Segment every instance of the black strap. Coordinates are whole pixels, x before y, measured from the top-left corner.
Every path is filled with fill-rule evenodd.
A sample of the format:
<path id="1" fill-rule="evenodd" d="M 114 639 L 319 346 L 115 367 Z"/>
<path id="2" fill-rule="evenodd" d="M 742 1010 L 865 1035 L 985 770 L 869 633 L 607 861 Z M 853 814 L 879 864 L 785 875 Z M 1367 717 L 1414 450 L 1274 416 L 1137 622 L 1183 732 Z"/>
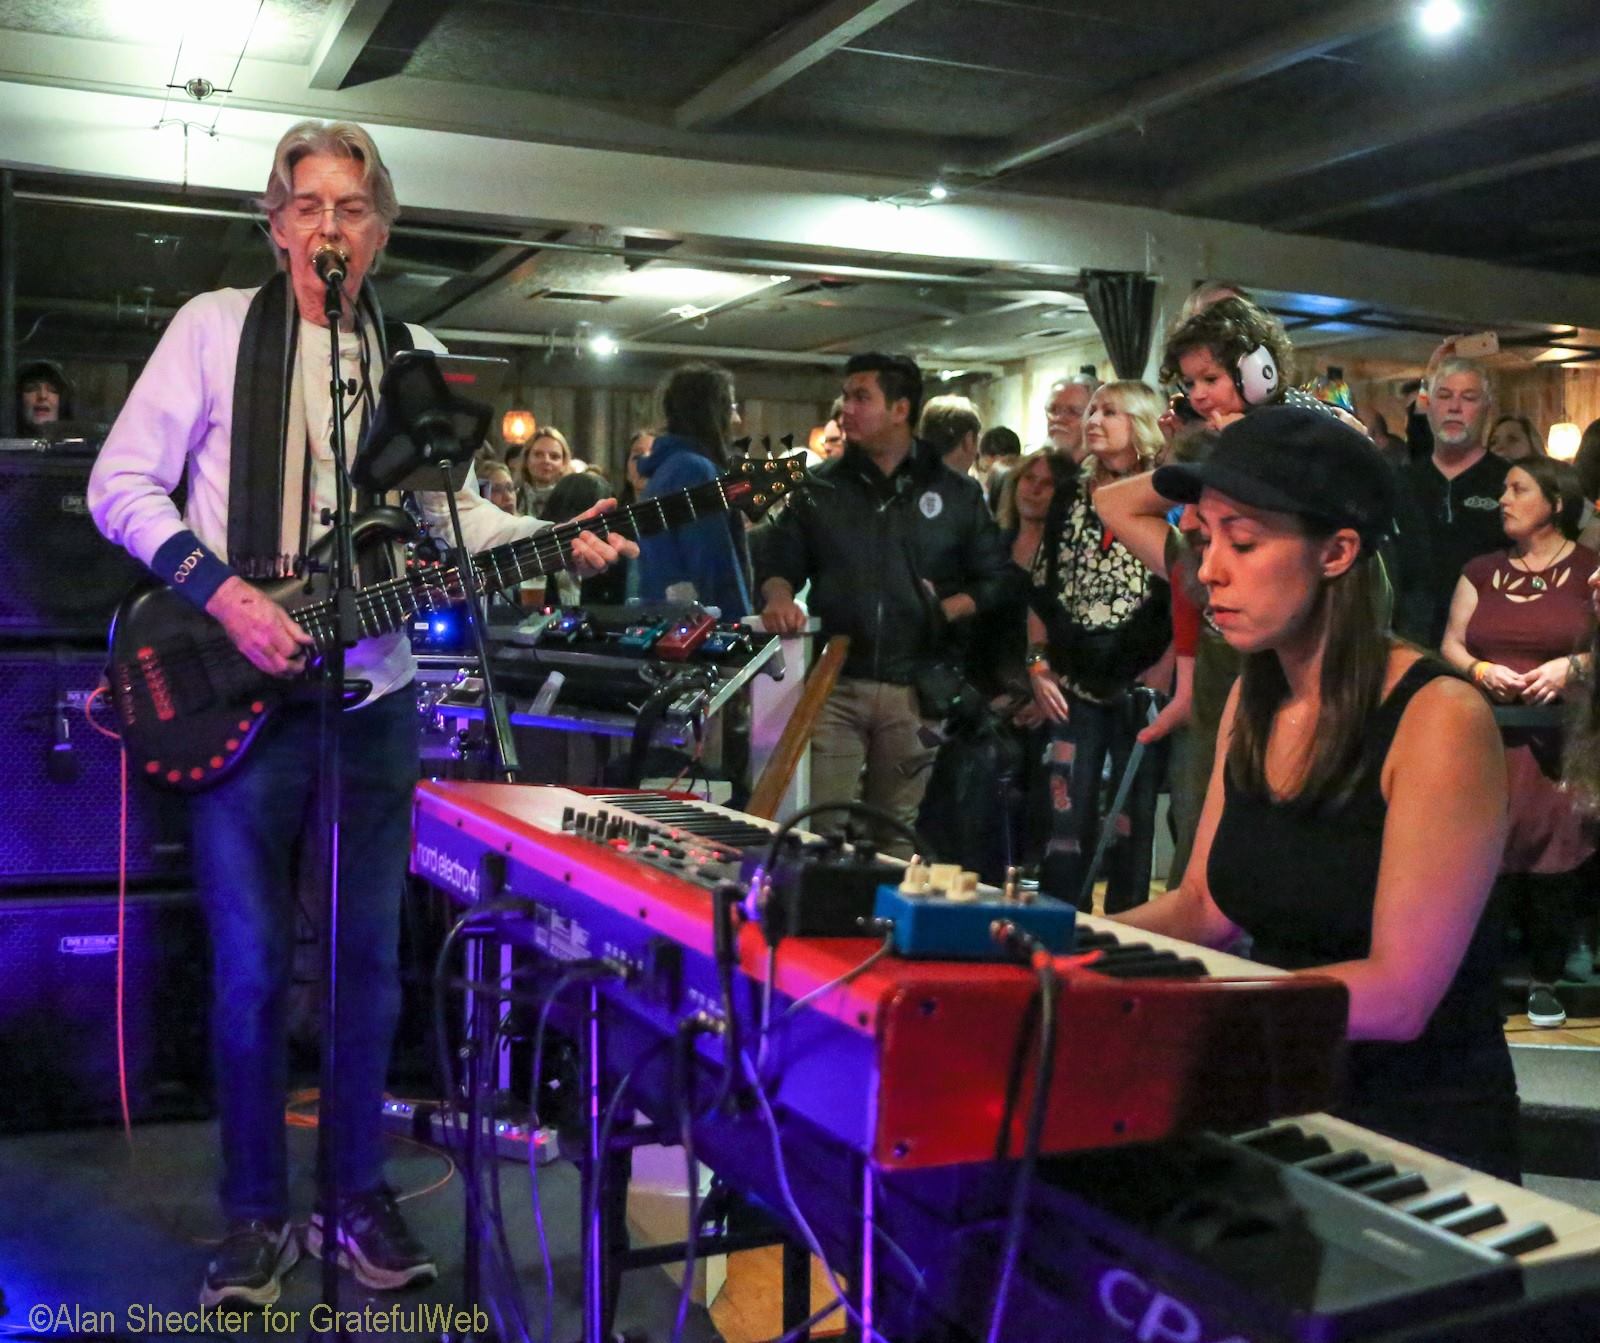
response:
<path id="1" fill-rule="evenodd" d="M 295 568 L 303 556 L 286 554 L 281 535 L 289 397 L 297 354 L 299 314 L 287 273 L 281 270 L 263 285 L 249 304 L 236 357 L 229 488 L 228 547 L 230 564 L 247 578 L 270 578 Z M 381 374 L 393 350 L 414 348 L 414 341 L 404 323 L 386 323 L 371 284 L 363 284 L 359 306 L 378 334 L 379 346 L 376 372 Z M 377 499 L 357 498 L 358 511 L 373 506 Z"/>

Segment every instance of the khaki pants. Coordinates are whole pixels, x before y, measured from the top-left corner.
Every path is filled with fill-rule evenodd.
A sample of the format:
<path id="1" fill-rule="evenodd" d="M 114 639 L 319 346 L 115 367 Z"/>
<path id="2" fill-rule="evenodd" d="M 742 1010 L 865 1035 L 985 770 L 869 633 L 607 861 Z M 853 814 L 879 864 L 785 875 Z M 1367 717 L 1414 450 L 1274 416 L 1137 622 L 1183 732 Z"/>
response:
<path id="1" fill-rule="evenodd" d="M 931 770 L 932 752 L 918 737 L 919 728 L 937 726 L 920 715 L 913 690 L 907 686 L 855 678 L 840 678 L 819 716 L 811 747 L 811 803 L 861 800 L 892 815 L 913 828 Z M 871 832 L 881 851 L 907 858 L 914 848 L 902 835 L 873 825 Z M 843 830 L 848 817 L 843 812 L 820 815 L 812 828 L 824 834 Z"/>

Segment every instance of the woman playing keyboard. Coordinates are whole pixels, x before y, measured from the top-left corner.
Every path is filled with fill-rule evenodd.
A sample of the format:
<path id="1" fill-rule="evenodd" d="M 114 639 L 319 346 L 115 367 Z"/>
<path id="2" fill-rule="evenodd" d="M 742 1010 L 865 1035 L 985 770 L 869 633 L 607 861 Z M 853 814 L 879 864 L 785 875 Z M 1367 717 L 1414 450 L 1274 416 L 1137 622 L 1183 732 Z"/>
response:
<path id="1" fill-rule="evenodd" d="M 1392 637 L 1376 620 L 1373 587 L 1382 581 L 1375 548 L 1393 524 L 1393 476 L 1369 440 L 1324 414 L 1294 407 L 1268 407 L 1226 428 L 1207 462 L 1159 468 L 1152 479 L 1161 495 L 1196 507 L 1206 548 L 1198 577 L 1207 590 L 1211 618 L 1244 663 L 1223 717 L 1211 779 L 1190 862 L 1181 885 L 1120 921 L 1217 948 L 1248 934 L 1259 962 L 1338 978 L 1349 989 L 1349 1052 L 1343 1118 L 1507 1179 L 1517 1180 L 1515 1084 L 1496 999 L 1498 931 L 1483 915 L 1506 835 L 1506 779 L 1500 738 L 1485 700 L 1444 665 Z"/>

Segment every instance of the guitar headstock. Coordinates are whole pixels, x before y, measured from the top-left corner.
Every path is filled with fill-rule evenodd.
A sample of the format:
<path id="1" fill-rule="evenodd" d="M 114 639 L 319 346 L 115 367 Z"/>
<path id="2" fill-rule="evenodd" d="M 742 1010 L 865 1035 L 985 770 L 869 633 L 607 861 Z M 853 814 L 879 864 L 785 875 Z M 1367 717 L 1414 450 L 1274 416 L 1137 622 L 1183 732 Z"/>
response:
<path id="1" fill-rule="evenodd" d="M 782 457 L 766 459 L 738 458 L 721 481 L 729 505 L 755 521 L 782 497 L 808 483 L 807 454 L 802 451 Z"/>

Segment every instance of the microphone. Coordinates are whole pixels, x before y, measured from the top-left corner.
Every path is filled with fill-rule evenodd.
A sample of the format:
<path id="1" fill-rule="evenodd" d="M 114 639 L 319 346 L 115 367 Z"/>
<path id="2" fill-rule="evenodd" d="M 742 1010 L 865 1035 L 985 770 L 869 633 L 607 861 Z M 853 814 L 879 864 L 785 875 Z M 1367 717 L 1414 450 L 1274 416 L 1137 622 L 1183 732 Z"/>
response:
<path id="1" fill-rule="evenodd" d="M 312 256 L 312 264 L 324 284 L 330 287 L 342 285 L 347 276 L 349 261 L 348 255 L 341 249 L 330 244 L 324 244 L 316 249 Z"/>

